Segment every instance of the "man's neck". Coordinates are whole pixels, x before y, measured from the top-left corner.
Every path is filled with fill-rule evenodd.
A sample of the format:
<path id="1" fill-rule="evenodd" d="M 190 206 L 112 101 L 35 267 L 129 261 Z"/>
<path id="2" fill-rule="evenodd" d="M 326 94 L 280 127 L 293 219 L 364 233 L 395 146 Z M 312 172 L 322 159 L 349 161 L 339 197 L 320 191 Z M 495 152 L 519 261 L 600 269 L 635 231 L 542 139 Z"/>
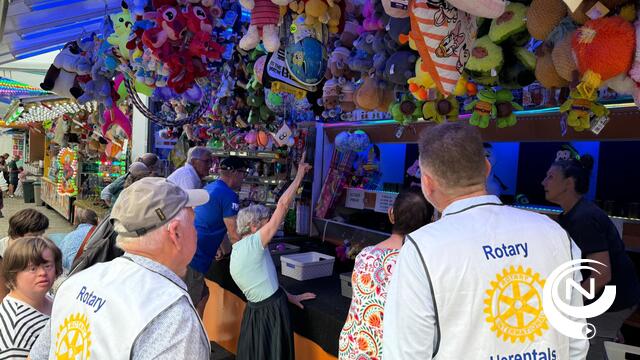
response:
<path id="1" fill-rule="evenodd" d="M 221 175 L 219 179 L 220 180 L 226 184 L 230 189 L 231 187 L 232 182 L 230 178 L 230 177 L 222 175 Z"/>
<path id="2" fill-rule="evenodd" d="M 186 275 L 186 267 L 177 264 L 173 261 L 173 257 L 169 256 L 164 256 L 160 254 L 153 252 L 146 251 L 141 249 L 133 249 L 129 248 L 123 250 L 134 255 L 141 256 L 151 260 L 162 265 L 166 267 L 178 276 L 182 278 Z"/>
<path id="3" fill-rule="evenodd" d="M 486 190 L 485 188 L 479 190 L 468 193 L 461 195 L 454 195 L 450 197 L 445 199 L 439 207 L 438 211 L 441 212 L 453 203 L 457 201 L 480 196 L 484 196 L 489 195 Z"/>

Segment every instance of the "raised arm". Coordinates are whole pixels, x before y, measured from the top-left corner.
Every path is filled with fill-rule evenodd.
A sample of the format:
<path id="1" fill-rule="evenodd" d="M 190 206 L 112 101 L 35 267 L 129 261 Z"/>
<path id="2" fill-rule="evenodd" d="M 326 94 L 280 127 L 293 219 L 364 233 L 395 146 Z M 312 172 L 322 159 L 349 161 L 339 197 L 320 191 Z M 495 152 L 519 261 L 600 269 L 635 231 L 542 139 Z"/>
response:
<path id="1" fill-rule="evenodd" d="M 290 206 L 296 195 L 296 193 L 306 173 L 311 169 L 311 165 L 304 162 L 305 154 L 303 154 L 302 159 L 298 167 L 298 171 L 294 180 L 284 193 L 279 199 L 275 210 L 268 222 L 259 231 L 263 248 L 267 246 L 277 231 L 280 225 L 283 221 Z"/>

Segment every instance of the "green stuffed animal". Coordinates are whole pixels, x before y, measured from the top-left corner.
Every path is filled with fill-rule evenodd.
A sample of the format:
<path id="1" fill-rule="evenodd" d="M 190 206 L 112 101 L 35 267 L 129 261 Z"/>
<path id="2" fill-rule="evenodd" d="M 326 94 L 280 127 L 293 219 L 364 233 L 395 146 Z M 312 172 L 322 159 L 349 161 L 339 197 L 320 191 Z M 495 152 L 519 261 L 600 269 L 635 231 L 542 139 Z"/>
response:
<path id="1" fill-rule="evenodd" d="M 503 128 L 513 126 L 517 123 L 516 115 L 514 114 L 514 110 L 523 110 L 523 107 L 519 104 L 513 101 L 513 95 L 511 91 L 507 89 L 502 89 L 496 92 L 496 108 L 497 110 L 496 121 L 498 128 Z"/>
<path id="2" fill-rule="evenodd" d="M 423 102 L 415 99 L 412 96 L 405 94 L 400 101 L 394 102 L 389 106 L 389 112 L 392 116 L 393 119 L 402 125 L 407 125 L 414 122 L 418 120 L 422 117 L 422 108 Z"/>
<path id="3" fill-rule="evenodd" d="M 597 96 L 597 92 L 588 97 L 582 96 L 578 90 L 572 89 L 568 100 L 563 103 L 559 110 L 567 116 L 567 124 L 572 127 L 577 131 L 583 131 L 589 129 L 591 126 L 590 121 L 591 113 L 598 117 L 599 117 L 608 115 L 609 111 L 606 107 L 596 102 Z"/>
<path id="4" fill-rule="evenodd" d="M 490 88 L 486 88 L 479 91 L 477 95 L 477 99 L 465 106 L 465 110 L 469 110 L 473 109 L 473 112 L 470 118 L 469 123 L 474 126 L 477 126 L 481 128 L 487 128 L 491 118 L 495 117 L 497 113 L 497 109 L 495 105 L 496 101 L 496 92 Z"/>
<path id="5" fill-rule="evenodd" d="M 459 103 L 455 96 L 452 95 L 445 98 L 440 94 L 437 99 L 433 101 L 428 101 L 424 103 L 422 110 L 424 119 L 428 121 L 431 120 L 439 124 L 448 121 L 457 121 L 459 113 Z"/>

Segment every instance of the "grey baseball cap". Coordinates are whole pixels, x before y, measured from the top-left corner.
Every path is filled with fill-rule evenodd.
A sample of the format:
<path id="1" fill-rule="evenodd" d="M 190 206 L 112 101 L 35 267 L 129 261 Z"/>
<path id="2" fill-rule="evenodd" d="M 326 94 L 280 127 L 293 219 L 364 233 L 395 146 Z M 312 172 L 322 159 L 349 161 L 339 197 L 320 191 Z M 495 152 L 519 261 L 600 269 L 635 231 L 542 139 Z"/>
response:
<path id="1" fill-rule="evenodd" d="M 122 237 L 138 237 L 165 224 L 175 217 L 184 208 L 195 207 L 207 203 L 209 199 L 208 191 L 200 189 L 185 190 L 161 177 L 147 177 L 137 181 L 127 188 L 123 190 L 114 205 L 110 215 L 115 231 Z"/>

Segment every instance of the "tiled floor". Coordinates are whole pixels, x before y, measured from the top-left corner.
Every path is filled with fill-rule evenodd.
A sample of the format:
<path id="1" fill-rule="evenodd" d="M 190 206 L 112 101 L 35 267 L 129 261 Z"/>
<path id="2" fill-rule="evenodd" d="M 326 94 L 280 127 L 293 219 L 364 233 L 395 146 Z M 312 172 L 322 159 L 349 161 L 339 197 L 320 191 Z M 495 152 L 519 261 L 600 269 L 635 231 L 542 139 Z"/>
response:
<path id="1" fill-rule="evenodd" d="M 7 197 L 5 192 L 4 203 L 4 207 L 2 211 L 4 218 L 0 218 L 0 238 L 7 235 L 9 218 L 15 213 L 20 210 L 28 208 L 34 208 L 46 215 L 49 219 L 50 225 L 47 234 L 67 233 L 73 230 L 73 226 L 55 211 L 43 206 L 37 206 L 33 203 L 24 203 L 23 198 L 11 198 Z"/>

